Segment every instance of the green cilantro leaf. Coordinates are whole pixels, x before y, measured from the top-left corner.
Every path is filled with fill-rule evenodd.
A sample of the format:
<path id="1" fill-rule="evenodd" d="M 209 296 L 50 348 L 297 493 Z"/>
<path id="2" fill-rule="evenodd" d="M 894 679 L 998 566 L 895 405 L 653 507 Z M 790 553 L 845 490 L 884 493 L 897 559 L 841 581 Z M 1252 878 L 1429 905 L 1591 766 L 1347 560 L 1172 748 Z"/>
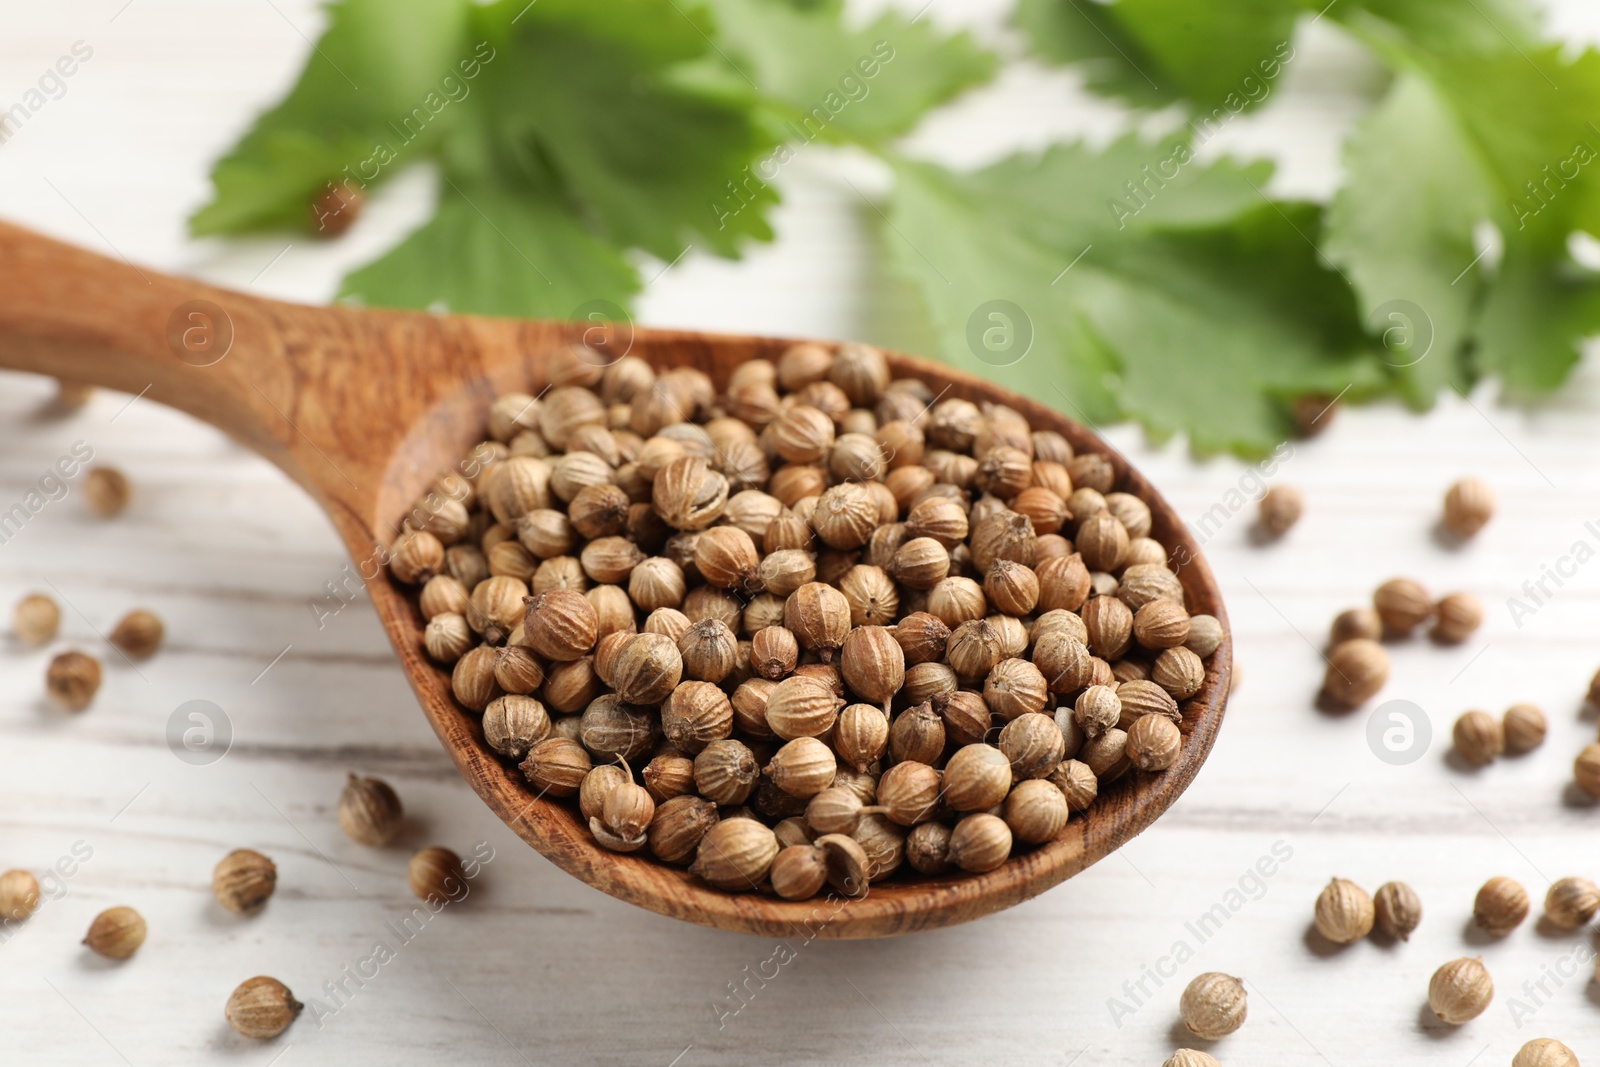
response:
<path id="1" fill-rule="evenodd" d="M 360 172 L 364 165 L 376 173 L 375 156 L 383 153 L 400 162 L 424 157 L 462 108 L 452 97 L 472 88 L 465 70 L 477 61 L 467 35 L 470 5 L 463 0 L 345 0 L 329 7 L 329 26 L 309 57 L 298 83 L 281 103 L 261 115 L 241 140 L 212 170 L 216 196 L 190 219 L 193 234 L 207 235 L 311 224 L 310 203 L 329 181 L 364 180 Z"/>
<path id="2" fill-rule="evenodd" d="M 1020 0 L 1015 19 L 1040 57 L 1058 62 L 1082 64 L 1089 88 L 1141 107 L 1159 107 L 1182 101 L 1203 111 L 1226 107 L 1239 112 L 1267 98 L 1284 61 L 1294 56 L 1289 43 L 1300 8 L 1296 0 L 1120 0 L 1111 4 L 1094 0 Z"/>
<path id="3" fill-rule="evenodd" d="M 927 164 L 901 163 L 886 236 L 893 265 L 918 291 L 939 333 L 943 355 L 958 366 L 1050 402 L 1091 425 L 1132 414 L 1157 436 L 1186 430 L 1196 451 L 1267 452 L 1292 430 L 1286 402 L 1304 393 L 1370 392 L 1383 381 L 1382 370 L 1366 350 L 1351 295 L 1339 276 L 1320 265 L 1312 244 L 1320 238 L 1314 206 L 1269 204 L 1258 190 L 1270 175 L 1270 165 L 1197 164 L 1183 141 L 1150 144 L 1129 136 L 1097 153 L 1081 145 L 1056 146 L 1037 159 L 1013 157 L 973 174 L 957 174 Z M 1143 197 L 1134 200 L 1123 183 L 1143 179 Z"/>
<path id="4" fill-rule="evenodd" d="M 944 36 L 928 22 L 913 20 L 898 12 L 886 11 L 860 30 L 845 26 L 841 0 L 822 0 L 802 8 L 786 0 L 712 0 L 719 37 L 734 68 L 773 102 L 791 140 L 854 141 L 874 146 L 908 131 L 927 110 L 990 78 L 995 68 L 995 56 L 977 46 L 966 32 Z"/>

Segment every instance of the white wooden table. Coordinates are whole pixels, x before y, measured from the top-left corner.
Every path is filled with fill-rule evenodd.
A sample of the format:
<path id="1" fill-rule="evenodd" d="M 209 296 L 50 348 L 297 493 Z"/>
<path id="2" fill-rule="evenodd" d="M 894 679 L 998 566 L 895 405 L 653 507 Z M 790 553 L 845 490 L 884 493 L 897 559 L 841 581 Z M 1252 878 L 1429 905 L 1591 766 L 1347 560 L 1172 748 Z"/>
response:
<path id="1" fill-rule="evenodd" d="M 0 865 L 43 870 L 88 851 L 39 912 L 0 947 L 0 1064 L 844 1064 L 1158 1065 L 1181 1040 L 1175 1009 L 1182 983 L 1204 969 L 1245 976 L 1252 996 L 1248 1026 L 1213 1049 L 1226 1065 L 1505 1065 L 1524 1040 L 1546 1034 L 1600 1059 L 1600 988 L 1590 983 L 1592 938 L 1524 929 L 1488 945 L 1466 932 L 1474 890 L 1490 874 L 1510 874 L 1541 898 L 1549 878 L 1600 874 L 1600 811 L 1567 795 L 1572 755 L 1596 733 L 1580 697 L 1600 658 L 1600 564 L 1584 567 L 1519 628 L 1505 602 L 1579 541 L 1600 545 L 1584 522 L 1600 516 L 1600 374 L 1590 363 L 1558 398 L 1526 409 L 1501 406 L 1489 387 L 1419 418 L 1389 405 L 1342 413 L 1326 436 L 1300 445 L 1272 478 L 1304 489 L 1308 515 L 1282 544 L 1254 546 L 1246 509 L 1206 546 L 1228 596 L 1244 676 L 1213 757 L 1192 789 L 1153 829 L 1093 869 L 1039 899 L 966 927 L 885 943 L 792 945 L 796 957 L 719 1027 L 719 1005 L 774 953 L 775 943 L 660 919 L 586 888 L 533 853 L 485 810 L 438 749 L 365 602 L 315 622 L 345 559 L 329 524 L 283 476 L 215 431 L 149 402 L 106 393 L 64 421 L 40 416 L 48 382 L 0 374 L 0 507 L 10 507 L 78 440 L 132 477 L 136 499 L 117 521 L 93 520 L 76 486 L 0 549 L 0 603 L 41 588 L 69 605 L 60 641 L 103 655 L 107 679 L 92 711 L 65 716 L 40 695 L 48 652 L 0 644 Z M 205 197 L 207 164 L 295 75 L 322 16 L 306 0 L 62 0 L 8 7 L 0 40 L 0 100 L 9 103 L 79 39 L 94 56 L 0 153 L 0 211 L 10 220 L 149 265 L 288 298 L 326 300 L 343 268 L 373 254 L 423 216 L 431 179 L 411 173 L 380 194 L 348 240 L 330 247 L 272 238 L 225 244 L 186 241 L 182 219 Z M 640 308 L 646 323 L 918 343 L 895 321 L 902 302 L 873 265 L 867 210 L 840 177 L 882 185 L 868 161 L 812 150 L 784 171 L 778 242 L 735 264 L 690 256 L 651 285 Z M 1460 648 L 1398 645 L 1386 693 L 1425 708 L 1435 741 L 1417 763 L 1390 766 L 1368 749 L 1364 711 L 1339 719 L 1312 710 L 1326 622 L 1396 573 L 1480 594 L 1489 610 L 1480 636 Z M 1073 77 L 1024 65 L 916 134 L 916 151 L 966 163 L 1070 133 L 1107 137 L 1122 113 L 1077 91 Z M 1360 59 L 1326 34 L 1307 42 L 1275 108 L 1228 128 L 1229 148 L 1282 158 L 1281 188 L 1320 195 L 1335 181 L 1339 131 L 1363 106 L 1332 83 Z M 1312 899 L 1330 876 L 1411 882 L 1424 898 L 1427 918 L 1409 944 L 1325 953 L 1307 935 Z M 413 906 L 402 877 L 410 846 L 484 842 L 495 854 L 468 901 L 435 918 L 362 985 L 348 976 Z M 1449 724 L 1467 706 L 1498 710 L 1520 699 L 1543 705 L 1552 727 L 1541 751 L 1470 774 L 1445 761 Z M 1154 450 L 1127 426 L 1109 434 L 1195 520 L 1242 483 L 1249 469 L 1234 460 L 1193 463 L 1177 444 Z M 350 768 L 383 774 L 401 791 L 412 820 L 401 846 L 375 852 L 347 841 L 333 819 L 340 782 Z M 236 982 L 270 973 L 322 1008 L 272 1044 L 247 1043 L 226 1029 L 221 1006 Z M 1482 952 L 1500 989 L 1489 1012 L 1459 1031 L 1425 1026 L 1426 979 L 1446 959 Z M 210 901 L 209 872 L 223 852 L 246 845 L 276 858 L 281 887 L 262 916 L 238 920 Z M 1444 487 L 1465 472 L 1485 477 L 1501 495 L 1498 517 L 1470 547 L 1446 550 L 1431 532 Z M 219 704 L 235 733 L 227 758 L 206 767 L 179 762 L 164 739 L 173 709 L 194 698 Z M 130 963 L 107 966 L 77 946 L 93 914 L 118 902 L 136 906 L 150 922 L 150 939 Z M 170 628 L 164 651 L 135 669 L 109 653 L 99 635 L 137 604 L 157 610 Z M 928 17 L 993 33 L 1005 4 L 941 0 Z M 1556 14 L 1568 36 L 1600 37 L 1600 14 L 1567 0 Z M 1289 857 L 1260 880 L 1251 872 L 1274 850 Z"/>

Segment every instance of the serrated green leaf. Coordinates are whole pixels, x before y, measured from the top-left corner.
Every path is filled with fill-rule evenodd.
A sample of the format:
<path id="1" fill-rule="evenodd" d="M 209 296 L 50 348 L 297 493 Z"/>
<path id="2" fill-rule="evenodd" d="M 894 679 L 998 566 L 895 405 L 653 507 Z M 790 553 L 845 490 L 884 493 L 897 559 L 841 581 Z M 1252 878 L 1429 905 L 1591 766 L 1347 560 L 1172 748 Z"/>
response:
<path id="1" fill-rule="evenodd" d="M 791 141 L 853 141 L 874 146 L 908 131 L 927 110 L 992 77 L 996 59 L 965 32 L 946 36 L 927 21 L 913 21 L 900 12 L 886 11 L 860 30 L 846 27 L 841 4 L 833 0 L 801 7 L 787 0 L 712 0 L 718 37 L 735 69 L 759 88 L 760 94 L 777 103 Z"/>
<path id="2" fill-rule="evenodd" d="M 1472 333 L 1483 271 L 1470 269 L 1479 252 L 1473 248 L 1473 227 L 1490 213 L 1491 191 L 1451 112 L 1430 85 L 1416 74 L 1405 74 L 1393 86 L 1382 104 L 1353 131 L 1345 145 L 1346 180 L 1328 209 L 1326 251 L 1346 272 L 1359 295 L 1363 319 L 1392 341 L 1383 356 L 1395 369 L 1402 393 L 1411 403 L 1427 407 L 1442 387 L 1464 388 L 1469 382 L 1464 345 Z"/>
<path id="3" fill-rule="evenodd" d="M 1049 60 L 1083 64 L 1089 88 L 1142 107 L 1158 107 L 1181 101 L 1204 113 L 1221 107 L 1240 112 L 1267 98 L 1286 58 L 1294 56 L 1289 43 L 1300 8 L 1296 0 L 1118 0 L 1113 4 L 1090 0 L 1020 0 L 1015 18 L 1036 53 Z"/>
<path id="4" fill-rule="evenodd" d="M 917 287 L 940 334 L 945 358 L 967 370 L 1039 397 L 1092 424 L 1131 413 L 1156 434 L 1186 431 L 1196 451 L 1267 452 L 1291 431 L 1286 402 L 1303 393 L 1371 392 L 1383 376 L 1362 342 L 1351 295 L 1340 277 L 1316 262 L 1317 216 L 1314 206 L 1266 204 L 1256 188 L 1270 171 L 1264 166 L 1186 164 L 1132 219 L 1097 218 L 1081 205 L 1106 203 L 1121 190 L 1117 175 L 1134 175 L 1168 150 L 1128 137 L 1098 154 L 1080 145 L 1057 146 L 1038 159 L 1015 157 L 965 176 L 924 164 L 901 164 L 886 238 L 895 268 Z M 1032 345 L 1017 357 L 1031 325 Z"/>
<path id="5" fill-rule="evenodd" d="M 768 240 L 773 236 L 764 214 L 778 199 L 766 183 L 747 180 L 749 165 L 776 143 L 754 118 L 751 94 L 719 95 L 687 87 L 674 80 L 674 66 L 705 54 L 711 47 L 696 13 L 668 0 L 632 0 L 600 7 L 581 0 L 541 0 L 516 19 L 520 5 L 502 2 L 483 9 L 480 26 L 507 58 L 486 72 L 484 101 L 493 138 L 511 146 L 526 168 L 551 174 L 581 216 L 614 245 L 641 248 L 662 259 L 673 261 L 691 244 L 731 257 L 745 238 Z"/>
<path id="6" fill-rule="evenodd" d="M 1578 342 L 1600 331 L 1600 276 L 1564 259 L 1555 259 L 1519 240 L 1509 241 L 1479 323 L 1477 361 L 1484 372 L 1498 375 L 1510 391 L 1519 393 L 1547 391 L 1561 385 L 1579 358 Z"/>
<path id="7" fill-rule="evenodd" d="M 261 115 L 237 145 L 213 167 L 214 198 L 189 221 L 194 235 L 236 233 L 265 228 L 309 226 L 311 201 L 328 182 L 356 176 L 381 145 L 387 147 L 397 163 L 422 158 L 463 108 L 452 96 L 471 92 L 472 83 L 459 64 L 476 62 L 467 31 L 470 4 L 463 0 L 346 0 L 328 7 L 329 26 L 312 51 L 296 85 L 282 102 Z"/>
<path id="8" fill-rule="evenodd" d="M 408 307 L 442 307 L 452 311 L 518 317 L 570 318 L 584 303 L 602 299 L 624 307 L 640 286 L 634 271 L 616 248 L 597 239 L 557 200 L 493 183 L 468 183 L 444 177 L 435 216 L 382 257 L 344 278 L 339 296 L 377 305 Z"/>

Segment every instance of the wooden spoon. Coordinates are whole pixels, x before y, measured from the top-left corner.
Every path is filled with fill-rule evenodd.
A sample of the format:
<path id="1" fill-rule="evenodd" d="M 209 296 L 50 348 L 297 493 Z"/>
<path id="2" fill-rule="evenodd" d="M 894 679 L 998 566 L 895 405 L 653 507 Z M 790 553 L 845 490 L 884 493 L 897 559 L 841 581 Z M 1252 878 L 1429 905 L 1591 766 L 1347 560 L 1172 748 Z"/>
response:
<path id="1" fill-rule="evenodd" d="M 788 902 L 760 894 L 725 894 L 644 855 L 617 854 L 598 847 L 569 802 L 536 799 L 523 777 L 486 746 L 478 717 L 461 709 L 450 694 L 449 675 L 423 654 L 423 619 L 410 596 L 377 565 L 400 520 L 436 477 L 455 466 L 483 436 L 487 409 L 497 393 L 543 388 L 547 353 L 582 339 L 594 325 L 283 304 L 147 271 L 0 223 L 0 365 L 143 395 L 203 419 L 259 451 L 308 491 L 328 513 L 367 582 L 371 599 L 432 726 L 466 780 L 500 818 L 539 852 L 591 886 L 652 911 L 701 924 L 776 937 L 858 938 L 895 935 L 967 921 L 1030 898 L 1092 864 L 1150 825 L 1189 785 L 1215 741 L 1230 684 L 1231 644 L 1227 636 L 1210 661 L 1205 687 L 1186 705 L 1183 751 L 1176 764 L 1161 775 L 1130 775 L 1107 788 L 1086 816 L 1075 817 L 1056 841 L 1017 856 L 988 874 L 896 879 L 873 886 L 861 899 Z M 1170 549 L 1192 609 L 1227 621 L 1215 582 L 1184 522 L 1139 474 L 1092 432 L 1041 405 L 945 367 L 890 354 L 894 375 L 921 377 L 938 395 L 1007 403 L 1038 427 L 1063 433 L 1077 451 L 1099 451 L 1112 461 L 1121 487 L 1142 497 L 1153 511 L 1153 535 Z M 697 366 L 721 385 L 736 365 L 754 358 L 775 359 L 792 341 L 640 329 L 631 335 L 631 352 L 658 367 Z M 606 336 L 619 357 L 630 328 Z"/>

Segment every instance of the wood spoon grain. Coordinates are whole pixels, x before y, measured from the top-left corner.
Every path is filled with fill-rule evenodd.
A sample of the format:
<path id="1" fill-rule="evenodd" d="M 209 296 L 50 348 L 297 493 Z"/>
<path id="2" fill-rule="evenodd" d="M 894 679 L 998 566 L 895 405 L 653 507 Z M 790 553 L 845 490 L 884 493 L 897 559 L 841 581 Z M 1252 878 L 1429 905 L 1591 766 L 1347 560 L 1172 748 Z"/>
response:
<path id="1" fill-rule="evenodd" d="M 568 803 L 537 799 L 520 774 L 486 747 L 478 719 L 453 701 L 447 673 L 425 657 L 422 618 L 405 590 L 374 565 L 417 497 L 483 438 L 488 404 L 501 391 L 538 391 L 546 384 L 545 355 L 582 338 L 590 323 L 509 320 L 279 303 L 147 271 L 0 223 L 0 365 L 139 394 L 189 413 L 241 440 L 280 467 L 322 505 L 368 580 L 370 597 L 429 720 L 459 770 L 488 806 L 529 844 L 572 875 L 613 896 L 662 914 L 710 926 L 777 937 L 864 938 L 927 930 L 977 918 L 1038 894 L 1105 856 L 1151 824 L 1188 787 L 1210 750 L 1223 716 L 1230 676 L 1231 644 L 1227 636 L 1210 662 L 1205 687 L 1187 704 L 1181 758 L 1165 774 L 1130 776 L 1106 788 L 1086 817 L 1075 817 L 1057 840 L 1016 857 L 991 873 L 893 881 L 874 885 L 861 899 L 788 902 L 767 895 L 718 893 L 680 869 L 599 848 Z M 894 375 L 920 377 L 939 395 L 1008 403 L 1038 427 L 1058 430 L 1080 451 L 1098 451 L 1112 460 L 1120 486 L 1149 502 L 1157 537 L 1176 561 L 1192 609 L 1227 621 L 1218 588 L 1185 524 L 1138 472 L 1090 431 L 1041 405 L 940 365 L 890 354 Z M 791 341 L 642 329 L 632 333 L 631 352 L 658 367 L 694 366 L 722 385 L 734 366 L 754 358 L 776 358 Z"/>

